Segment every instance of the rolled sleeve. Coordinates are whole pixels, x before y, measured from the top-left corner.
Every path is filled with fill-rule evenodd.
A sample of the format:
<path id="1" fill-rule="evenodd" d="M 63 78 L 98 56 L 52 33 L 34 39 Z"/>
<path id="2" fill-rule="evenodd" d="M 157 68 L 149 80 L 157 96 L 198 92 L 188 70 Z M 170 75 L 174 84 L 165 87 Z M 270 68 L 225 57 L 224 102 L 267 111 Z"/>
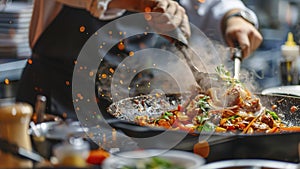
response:
<path id="1" fill-rule="evenodd" d="M 108 8 L 108 5 L 111 0 L 56 0 L 56 1 L 69 6 L 77 8 L 84 8 L 92 13 L 98 13 L 97 17 L 101 20 L 107 20 L 114 19 L 124 14 L 125 10 L 123 9 L 112 9 Z M 98 5 L 97 4 L 97 8 L 91 8 L 92 5 L 94 1 L 96 1 Z"/>
<path id="2" fill-rule="evenodd" d="M 107 20 L 114 19 L 124 14 L 125 10 L 121 9 L 108 9 L 108 5 L 111 0 L 97 0 L 98 4 L 98 9 L 100 13 L 99 19 L 102 20 Z"/>
<path id="3" fill-rule="evenodd" d="M 198 2 L 200 1 L 192 0 L 181 0 L 183 6 L 187 8 L 186 12 L 187 11 L 190 18 L 191 23 L 198 27 L 199 29 L 205 33 L 208 37 L 219 41 L 223 41 L 222 31 L 221 28 L 221 24 L 223 16 L 229 11 L 233 9 L 250 10 L 244 4 L 241 0 L 208 0 L 203 3 Z M 253 13 L 254 17 L 257 18 L 255 14 Z"/>

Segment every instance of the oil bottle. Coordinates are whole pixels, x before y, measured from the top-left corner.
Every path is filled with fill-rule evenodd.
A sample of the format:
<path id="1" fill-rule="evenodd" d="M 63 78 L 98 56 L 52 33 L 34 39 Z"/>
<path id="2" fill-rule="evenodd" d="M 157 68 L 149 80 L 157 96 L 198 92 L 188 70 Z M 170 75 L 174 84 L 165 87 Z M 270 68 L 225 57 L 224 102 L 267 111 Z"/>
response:
<path id="1" fill-rule="evenodd" d="M 280 69 L 281 81 L 282 85 L 294 85 L 298 84 L 299 80 L 299 75 L 298 71 L 297 62 L 299 54 L 299 47 L 294 41 L 293 35 L 290 31 L 288 34 L 287 40 L 284 45 L 281 46 L 281 49 L 282 59 L 280 62 Z"/>

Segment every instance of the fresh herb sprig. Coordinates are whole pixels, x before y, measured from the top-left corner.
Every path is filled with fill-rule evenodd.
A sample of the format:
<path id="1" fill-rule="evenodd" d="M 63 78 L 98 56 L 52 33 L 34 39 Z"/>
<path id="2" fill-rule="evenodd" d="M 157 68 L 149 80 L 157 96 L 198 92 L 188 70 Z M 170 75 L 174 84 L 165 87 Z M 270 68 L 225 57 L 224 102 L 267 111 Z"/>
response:
<path id="1" fill-rule="evenodd" d="M 228 70 L 226 70 L 224 65 L 221 65 L 216 67 L 216 71 L 220 78 L 228 84 L 230 85 L 235 84 L 241 84 L 241 82 L 237 79 L 233 78 Z"/>

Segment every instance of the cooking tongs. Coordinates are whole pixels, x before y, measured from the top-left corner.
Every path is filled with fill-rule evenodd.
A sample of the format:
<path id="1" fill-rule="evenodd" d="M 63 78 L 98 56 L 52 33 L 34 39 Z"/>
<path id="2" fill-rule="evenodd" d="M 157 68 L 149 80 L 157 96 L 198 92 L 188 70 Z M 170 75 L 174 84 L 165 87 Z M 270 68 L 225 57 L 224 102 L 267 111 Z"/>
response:
<path id="1" fill-rule="evenodd" d="M 239 80 L 240 69 L 241 65 L 242 57 L 242 51 L 240 47 L 237 47 L 233 49 L 233 53 L 234 65 L 234 79 Z"/>

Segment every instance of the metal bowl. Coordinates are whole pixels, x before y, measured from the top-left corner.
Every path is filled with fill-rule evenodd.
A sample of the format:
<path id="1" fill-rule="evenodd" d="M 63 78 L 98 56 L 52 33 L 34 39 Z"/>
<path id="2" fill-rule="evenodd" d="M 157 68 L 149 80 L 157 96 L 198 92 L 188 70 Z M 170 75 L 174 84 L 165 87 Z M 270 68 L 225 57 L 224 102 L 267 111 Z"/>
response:
<path id="1" fill-rule="evenodd" d="M 86 138 L 86 133 L 88 129 L 87 128 L 83 128 L 78 121 L 70 122 L 71 123 L 62 122 L 53 121 L 49 122 L 44 122 L 36 125 L 34 131 L 32 127 L 30 128 L 29 133 L 31 137 L 33 148 L 33 149 L 45 158 L 49 159 L 53 154 L 52 150 L 55 145 L 59 143 L 61 143 L 66 140 L 70 137 L 81 137 Z M 37 135 L 38 132 L 38 137 Z"/>

